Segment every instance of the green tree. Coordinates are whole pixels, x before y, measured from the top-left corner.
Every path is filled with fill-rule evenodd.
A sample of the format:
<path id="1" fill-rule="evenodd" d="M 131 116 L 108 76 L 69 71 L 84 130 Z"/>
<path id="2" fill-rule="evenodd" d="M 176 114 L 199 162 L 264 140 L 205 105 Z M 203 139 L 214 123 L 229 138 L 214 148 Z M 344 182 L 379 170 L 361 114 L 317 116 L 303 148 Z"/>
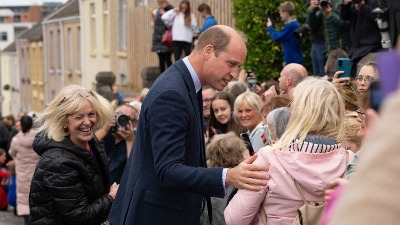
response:
<path id="1" fill-rule="evenodd" d="M 244 66 L 245 69 L 251 69 L 256 74 L 259 81 L 278 78 L 283 65 L 283 59 L 282 44 L 275 42 L 269 37 L 266 23 L 268 16 L 273 17 L 276 24 L 275 27 L 278 30 L 282 28 L 283 24 L 280 20 L 278 7 L 282 0 L 233 0 L 233 12 L 236 28 L 244 32 L 248 38 L 248 46 L 247 44 L 248 54 Z M 304 65 L 309 71 L 312 69 L 310 55 L 310 45 L 308 36 L 303 36 L 302 41 L 302 49 L 304 56 Z M 306 17 L 306 8 L 304 0 L 292 0 L 296 7 L 296 17 L 300 24 L 304 24 Z"/>

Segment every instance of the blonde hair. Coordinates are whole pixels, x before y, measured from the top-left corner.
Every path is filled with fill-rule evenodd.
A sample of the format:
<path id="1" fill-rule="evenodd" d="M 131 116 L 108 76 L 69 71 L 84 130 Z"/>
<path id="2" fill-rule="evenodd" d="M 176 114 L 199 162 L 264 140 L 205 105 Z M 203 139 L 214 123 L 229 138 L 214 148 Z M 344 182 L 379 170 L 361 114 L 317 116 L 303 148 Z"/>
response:
<path id="1" fill-rule="evenodd" d="M 254 92 L 246 91 L 238 96 L 235 101 L 234 106 L 234 110 L 233 114 L 235 119 L 237 119 L 238 109 L 243 105 L 241 104 L 245 104 L 251 108 L 255 109 L 259 115 L 260 119 L 262 119 L 262 107 L 263 105 L 261 97 L 255 93 Z"/>
<path id="2" fill-rule="evenodd" d="M 36 121 L 40 124 L 38 131 L 44 133 L 48 138 L 58 142 L 63 140 L 65 136 L 69 136 L 68 130 L 64 129 L 67 123 L 67 116 L 75 113 L 80 110 L 85 106 L 85 102 L 87 101 L 91 103 L 96 111 L 97 122 L 94 127 L 94 131 L 102 127 L 109 122 L 112 117 L 113 119 L 114 112 L 112 107 L 108 100 L 107 100 L 94 91 L 77 85 L 69 85 L 71 86 L 64 87 L 48 105 L 44 110 Z"/>
<path id="3" fill-rule="evenodd" d="M 325 80 L 310 77 L 305 79 L 296 86 L 293 94 L 292 113 L 286 130 L 276 145 L 276 147 L 286 151 L 295 141 L 300 142 L 304 141 L 307 135 L 328 136 L 340 142 L 344 140 L 345 134 L 345 124 L 344 126 L 345 111 L 344 100 L 333 84 Z"/>
<path id="4" fill-rule="evenodd" d="M 242 140 L 233 132 L 228 133 L 215 135 L 207 146 L 206 152 L 208 161 L 210 167 L 218 167 L 231 168 L 236 166 L 241 163 L 244 159 L 243 152 L 248 151 Z"/>
<path id="5" fill-rule="evenodd" d="M 361 145 L 361 138 L 357 136 L 357 134 L 360 128 L 360 124 L 357 120 L 358 114 L 355 112 L 348 112 L 345 121 L 345 138 L 346 142 L 351 142 L 355 144 L 359 149 Z"/>

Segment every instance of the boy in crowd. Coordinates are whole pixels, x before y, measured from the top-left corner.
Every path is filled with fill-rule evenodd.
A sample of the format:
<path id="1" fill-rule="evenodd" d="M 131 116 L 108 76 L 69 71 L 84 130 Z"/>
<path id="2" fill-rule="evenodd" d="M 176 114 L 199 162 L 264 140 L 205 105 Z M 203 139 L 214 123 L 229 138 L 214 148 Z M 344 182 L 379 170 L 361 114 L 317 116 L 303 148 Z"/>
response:
<path id="1" fill-rule="evenodd" d="M 292 1 L 286 1 L 281 3 L 279 7 L 279 11 L 281 19 L 285 24 L 284 28 L 278 32 L 276 32 L 274 26 L 273 28 L 272 22 L 269 17 L 266 25 L 267 25 L 270 37 L 275 41 L 282 42 L 284 55 L 285 65 L 293 63 L 303 64 L 303 55 L 301 49 L 300 43 L 300 39 L 296 38 L 294 35 L 294 31 L 300 27 L 300 26 L 295 17 L 295 7 Z"/>

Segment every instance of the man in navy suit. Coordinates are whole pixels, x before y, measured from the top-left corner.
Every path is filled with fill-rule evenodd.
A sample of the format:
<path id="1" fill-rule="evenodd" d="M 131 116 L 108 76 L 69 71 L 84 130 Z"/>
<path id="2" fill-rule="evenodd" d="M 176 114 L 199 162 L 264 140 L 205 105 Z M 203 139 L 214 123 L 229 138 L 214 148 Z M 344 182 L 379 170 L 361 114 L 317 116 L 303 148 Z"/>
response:
<path id="1" fill-rule="evenodd" d="M 198 43 L 192 53 L 187 57 L 176 62 L 159 77 L 153 85 L 143 102 L 134 146 L 124 172 L 118 192 L 109 216 L 108 221 L 111 225 L 198 225 L 204 202 L 209 196 L 224 197 L 227 185 L 257 191 L 266 184 L 268 177 L 267 168 L 250 164 L 256 159 L 256 155 L 234 168 L 206 168 L 205 147 L 203 132 L 201 92 L 201 86 L 208 85 L 217 90 L 221 90 L 234 78 L 238 76 L 239 68 L 243 63 L 246 57 L 246 40 L 243 34 L 227 26 L 217 25 L 206 30 L 200 37 Z"/>

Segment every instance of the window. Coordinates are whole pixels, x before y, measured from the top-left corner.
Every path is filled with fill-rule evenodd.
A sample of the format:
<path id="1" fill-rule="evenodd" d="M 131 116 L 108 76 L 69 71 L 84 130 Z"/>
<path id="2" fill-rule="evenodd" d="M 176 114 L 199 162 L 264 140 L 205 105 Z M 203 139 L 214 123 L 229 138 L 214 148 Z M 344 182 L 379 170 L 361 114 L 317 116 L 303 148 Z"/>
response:
<path id="1" fill-rule="evenodd" d="M 80 70 L 81 70 L 81 62 L 82 58 L 81 51 L 81 40 L 80 38 L 81 34 L 81 29 L 79 25 L 77 28 L 77 52 L 78 56 L 77 69 Z"/>
<path id="2" fill-rule="evenodd" d="M 55 66 L 54 65 L 54 36 L 53 31 L 50 31 L 49 33 L 50 37 L 49 44 L 49 51 L 48 49 L 49 53 L 49 69 L 52 70 L 53 70 Z"/>
<path id="3" fill-rule="evenodd" d="M 0 32 L 0 41 L 7 41 L 8 40 L 7 33 L 8 32 Z"/>
<path id="4" fill-rule="evenodd" d="M 60 29 L 57 29 L 57 41 L 55 45 L 56 46 L 57 46 L 59 47 L 55 49 L 55 55 L 57 58 L 57 71 L 61 76 L 61 63 L 62 65 L 61 58 L 61 54 L 60 49 L 62 49 L 61 46 L 62 45 L 61 38 L 61 34 Z"/>
<path id="5" fill-rule="evenodd" d="M 143 6 L 148 6 L 148 0 L 135 0 L 135 5 L 136 7 Z"/>
<path id="6" fill-rule="evenodd" d="M 105 51 L 109 51 L 109 46 L 110 38 L 109 40 L 110 34 L 110 26 L 109 15 L 108 0 L 103 0 L 103 37 L 104 37 L 103 42 L 103 47 Z"/>
<path id="7" fill-rule="evenodd" d="M 95 4 L 93 3 L 90 4 L 91 18 L 91 35 L 90 33 L 91 41 L 91 48 L 92 52 L 95 52 L 97 46 L 96 39 L 96 21 L 95 8 Z"/>
<path id="8" fill-rule="evenodd" d="M 73 55 L 72 37 L 72 30 L 73 29 L 69 28 L 67 30 L 67 37 L 66 44 L 67 42 L 67 47 L 66 51 L 67 55 L 66 60 L 67 58 L 66 66 L 67 64 L 67 69 L 70 70 L 72 69 Z"/>
<path id="9" fill-rule="evenodd" d="M 126 0 L 119 0 L 119 41 L 119 50 L 124 51 L 126 51 L 127 47 L 127 41 L 126 22 Z"/>

